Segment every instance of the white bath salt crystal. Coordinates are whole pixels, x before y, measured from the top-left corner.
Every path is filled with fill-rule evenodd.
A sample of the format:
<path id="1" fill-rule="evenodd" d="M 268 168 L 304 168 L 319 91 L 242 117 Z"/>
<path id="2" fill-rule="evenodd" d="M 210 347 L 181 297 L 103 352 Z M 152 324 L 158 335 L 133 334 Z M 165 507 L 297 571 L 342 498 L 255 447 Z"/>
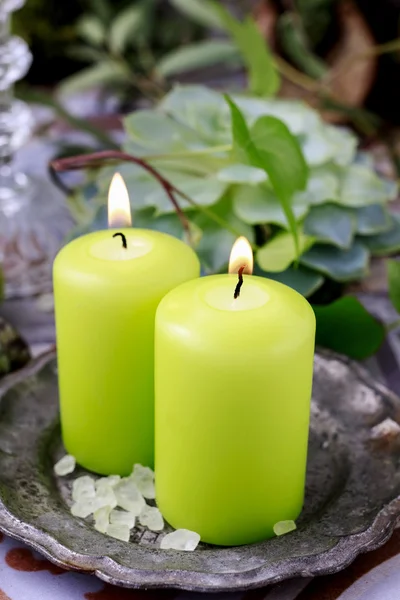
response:
<path id="1" fill-rule="evenodd" d="M 102 533 L 106 533 L 110 522 L 109 517 L 110 519 L 111 507 L 109 506 L 103 506 L 94 512 L 94 516 L 95 524 L 94 526 L 96 530 Z"/>
<path id="2" fill-rule="evenodd" d="M 283 521 L 278 522 L 273 526 L 273 530 L 276 535 L 279 536 L 286 534 L 294 530 L 297 528 L 296 523 L 292 520 L 285 520 Z"/>
<path id="3" fill-rule="evenodd" d="M 139 519 L 140 524 L 147 527 L 150 531 L 161 531 L 164 527 L 164 521 L 160 511 L 157 507 L 150 506 L 146 505 L 140 514 Z"/>
<path id="4" fill-rule="evenodd" d="M 106 506 L 110 507 L 111 509 L 117 507 L 117 500 L 115 495 L 114 490 L 111 486 L 105 486 L 96 490 L 96 495 L 95 493 L 94 501 L 96 508 L 96 510 Z"/>
<path id="5" fill-rule="evenodd" d="M 73 504 L 71 508 L 71 515 L 82 518 L 86 518 L 96 510 L 93 499 L 89 499 L 85 500 L 81 500 Z"/>
<path id="6" fill-rule="evenodd" d="M 59 476 L 63 476 L 67 475 L 71 473 L 75 470 L 76 462 L 76 458 L 71 455 L 67 454 L 58 461 L 54 466 L 54 470 L 55 474 Z"/>
<path id="7" fill-rule="evenodd" d="M 131 477 L 134 482 L 137 486 L 144 498 L 151 499 L 155 499 L 155 495 L 154 472 L 149 467 L 145 467 L 139 464 L 135 464 Z"/>
<path id="8" fill-rule="evenodd" d="M 127 525 L 118 523 L 113 523 L 108 526 L 106 533 L 111 537 L 124 541 L 128 542 L 130 537 L 130 529 Z"/>
<path id="9" fill-rule="evenodd" d="M 122 479 L 113 489 L 117 500 L 117 505 L 136 516 L 139 516 L 145 505 L 145 500 L 135 484 L 131 478 Z"/>
<path id="10" fill-rule="evenodd" d="M 110 515 L 110 524 L 122 524 L 127 526 L 131 529 L 135 527 L 136 516 L 129 512 L 123 510 L 113 509 Z"/>
<path id="11" fill-rule="evenodd" d="M 164 536 L 161 541 L 160 546 L 161 550 L 169 550 L 194 551 L 198 545 L 200 541 L 200 535 L 196 533 L 189 530 L 183 529 L 179 529 L 175 531 Z"/>
<path id="12" fill-rule="evenodd" d="M 95 485 L 96 489 L 103 488 L 101 487 L 107 486 L 113 488 L 121 479 L 122 478 L 118 475 L 111 475 L 109 476 L 100 478 L 96 480 Z"/>
<path id="13" fill-rule="evenodd" d="M 95 494 L 95 483 L 93 478 L 87 475 L 79 477 L 74 480 L 72 488 L 72 497 L 74 501 L 78 502 L 84 499 L 94 498 Z"/>

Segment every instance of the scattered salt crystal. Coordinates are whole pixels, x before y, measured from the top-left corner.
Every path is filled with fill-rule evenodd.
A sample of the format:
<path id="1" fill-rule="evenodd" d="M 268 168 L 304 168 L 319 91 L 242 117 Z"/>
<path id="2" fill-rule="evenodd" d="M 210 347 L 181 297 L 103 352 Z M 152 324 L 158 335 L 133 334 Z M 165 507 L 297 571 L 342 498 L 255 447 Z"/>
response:
<path id="1" fill-rule="evenodd" d="M 146 505 L 140 514 L 139 519 L 140 524 L 147 527 L 150 531 L 161 531 L 164 527 L 164 521 L 160 511 L 157 507 L 150 506 Z"/>
<path id="2" fill-rule="evenodd" d="M 106 533 L 111 537 L 124 541 L 128 542 L 130 537 L 130 529 L 127 525 L 118 523 L 113 523 L 108 526 Z"/>
<path id="3" fill-rule="evenodd" d="M 97 489 L 95 494 L 94 501 L 96 508 L 96 510 L 105 506 L 110 507 L 110 509 L 117 507 L 117 499 L 113 487 L 109 486 L 104 485 L 104 486 Z"/>
<path id="4" fill-rule="evenodd" d="M 200 541 L 200 537 L 197 533 L 184 529 L 179 529 L 175 531 L 164 536 L 161 541 L 160 548 L 163 550 L 169 550 L 167 549 L 186 551 L 194 551 Z"/>
<path id="5" fill-rule="evenodd" d="M 101 487 L 108 486 L 112 488 L 121 480 L 121 477 L 118 475 L 109 475 L 111 476 L 104 477 L 97 479 L 95 483 L 96 489 L 103 488 Z"/>
<path id="6" fill-rule="evenodd" d="M 111 510 L 111 506 L 103 506 L 95 511 L 94 514 L 95 525 L 94 526 L 96 530 L 102 533 L 106 533 L 107 530 L 110 523 L 109 519 Z"/>
<path id="7" fill-rule="evenodd" d="M 94 504 L 94 499 L 90 499 L 84 500 L 84 499 L 74 503 L 71 508 L 71 514 L 76 517 L 85 518 L 92 514 L 96 508 Z"/>
<path id="8" fill-rule="evenodd" d="M 69 474 L 73 472 L 75 468 L 76 464 L 75 457 L 67 454 L 58 461 L 54 466 L 54 471 L 56 475 L 60 476 L 64 476 Z"/>
<path id="9" fill-rule="evenodd" d="M 286 534 L 296 529 L 296 523 L 292 520 L 286 520 L 278 522 L 273 526 L 273 530 L 276 535 L 279 536 Z"/>
<path id="10" fill-rule="evenodd" d="M 136 516 L 140 514 L 145 505 L 145 502 L 143 497 L 133 480 L 129 478 L 121 480 L 113 489 L 117 500 L 117 505 Z"/>
<path id="11" fill-rule="evenodd" d="M 131 476 L 132 479 L 137 486 L 144 498 L 151 499 L 155 499 L 156 495 L 155 496 L 154 472 L 149 467 L 145 467 L 139 464 L 135 464 L 133 472 Z"/>
<path id="12" fill-rule="evenodd" d="M 85 475 L 78 478 L 74 480 L 72 488 L 72 497 L 74 501 L 78 502 L 84 499 L 94 498 L 95 494 L 95 483 L 93 478 L 89 476 Z"/>
<path id="13" fill-rule="evenodd" d="M 123 510 L 113 509 L 110 515 L 110 524 L 121 524 L 128 526 L 131 530 L 135 526 L 136 518 L 132 513 Z"/>

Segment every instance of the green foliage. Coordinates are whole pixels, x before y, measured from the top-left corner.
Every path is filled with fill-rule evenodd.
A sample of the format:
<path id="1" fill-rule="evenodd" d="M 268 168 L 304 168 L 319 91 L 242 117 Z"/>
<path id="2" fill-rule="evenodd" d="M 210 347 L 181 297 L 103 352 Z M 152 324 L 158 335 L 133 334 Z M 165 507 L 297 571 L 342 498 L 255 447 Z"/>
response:
<path id="1" fill-rule="evenodd" d="M 356 154 L 356 137 L 347 130 L 333 128 L 322 121 L 317 112 L 300 102 L 233 95 L 229 106 L 222 94 L 203 86 L 178 86 L 165 96 L 156 109 L 137 111 L 126 117 L 124 123 L 127 135 L 123 150 L 144 158 L 172 183 L 191 198 L 195 207 L 178 196 L 178 201 L 192 224 L 196 244 L 206 273 L 225 269 L 231 243 L 237 235 L 245 235 L 256 242 L 256 273 L 285 281 L 306 295 L 313 293 L 328 277 L 341 283 L 359 279 L 367 274 L 371 254 L 383 255 L 400 248 L 400 219 L 390 213 L 389 202 L 394 196 L 394 185 L 376 174 L 368 161 Z M 91 210 L 83 228 L 96 216 L 96 207 L 104 204 L 112 174 L 119 169 L 127 183 L 136 219 L 147 217 L 149 226 L 173 225 L 181 237 L 185 236 L 168 196 L 156 180 L 138 166 L 126 164 L 101 168 L 96 179 L 97 193 L 90 201 Z M 286 197 L 299 238 L 300 267 L 293 268 L 295 253 L 292 234 L 284 204 Z"/>
<path id="2" fill-rule="evenodd" d="M 265 96 L 272 96 L 276 94 L 280 86 L 280 79 L 275 66 L 272 56 L 260 31 L 254 20 L 249 15 L 242 23 L 232 16 L 221 4 L 214 2 L 215 10 L 219 16 L 221 21 L 239 49 L 248 73 L 249 85 L 249 90 L 256 95 Z"/>
<path id="3" fill-rule="evenodd" d="M 215 2 L 208 0 L 170 0 L 171 5 L 199 25 L 213 29 L 223 29 L 224 27 L 222 20 L 215 7 Z"/>
<path id="4" fill-rule="evenodd" d="M 387 264 L 388 274 L 389 292 L 389 296 L 392 303 L 397 312 L 400 313 L 400 262 L 393 260 L 389 260 Z"/>
<path id="5" fill-rule="evenodd" d="M 230 98 L 226 96 L 231 112 L 234 153 L 237 158 L 249 162 L 252 166 L 265 171 L 273 189 L 281 204 L 294 239 L 294 245 L 297 257 L 300 251 L 296 220 L 291 207 L 291 202 L 295 192 L 304 189 L 307 181 L 308 169 L 297 141 L 283 122 L 271 116 L 260 116 L 249 130 L 243 115 L 238 107 Z"/>
<path id="6" fill-rule="evenodd" d="M 206 40 L 192 44 L 183 46 L 176 49 L 165 55 L 158 63 L 156 67 L 156 72 L 158 76 L 167 77 L 198 69 L 232 61 L 233 65 L 237 63 L 239 56 L 236 46 L 227 40 Z"/>
<path id="7" fill-rule="evenodd" d="M 317 322 L 316 333 L 316 341 L 317 345 L 323 346 L 358 360 L 363 360 L 375 353 L 383 342 L 385 335 L 385 327 L 371 315 L 355 297 L 346 296 L 326 306 L 313 306 Z"/>

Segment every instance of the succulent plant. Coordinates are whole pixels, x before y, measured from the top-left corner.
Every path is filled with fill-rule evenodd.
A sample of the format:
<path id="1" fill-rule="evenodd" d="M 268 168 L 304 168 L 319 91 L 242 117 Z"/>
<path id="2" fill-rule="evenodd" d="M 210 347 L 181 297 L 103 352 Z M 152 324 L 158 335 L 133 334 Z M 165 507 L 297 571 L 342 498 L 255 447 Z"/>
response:
<path id="1" fill-rule="evenodd" d="M 231 246 L 237 234 L 246 235 L 256 246 L 256 273 L 283 281 L 308 296 L 322 285 L 325 278 L 346 282 L 362 278 L 367 274 L 371 255 L 385 255 L 400 249 L 400 218 L 390 212 L 390 203 L 397 195 L 397 184 L 375 173 L 371 155 L 357 150 L 357 138 L 348 130 L 325 124 L 316 111 L 301 102 L 233 95 L 250 128 L 261 116 L 271 115 L 281 120 L 298 140 L 308 166 L 309 174 L 306 190 L 293 194 L 291 205 L 299 233 L 300 252 L 299 265 L 295 266 L 295 244 L 283 209 L 264 170 L 239 162 L 232 152 L 231 118 L 228 106 L 222 94 L 202 86 L 179 86 L 169 93 L 155 109 L 137 111 L 127 116 L 124 121 L 127 137 L 122 149 L 133 155 L 144 158 L 177 187 L 193 200 L 195 207 L 180 199 L 180 204 L 190 220 L 197 250 L 205 272 L 215 272 L 225 269 Z M 122 164 L 115 167 L 106 166 L 100 169 L 94 182 L 84 189 L 86 216 L 83 229 L 105 226 L 105 202 L 110 179 L 116 170 L 121 172 L 127 184 L 130 195 L 135 225 L 159 229 L 182 237 L 183 228 L 166 193 L 156 180 L 138 165 Z M 290 158 L 284 154 L 282 159 L 290 173 Z"/>

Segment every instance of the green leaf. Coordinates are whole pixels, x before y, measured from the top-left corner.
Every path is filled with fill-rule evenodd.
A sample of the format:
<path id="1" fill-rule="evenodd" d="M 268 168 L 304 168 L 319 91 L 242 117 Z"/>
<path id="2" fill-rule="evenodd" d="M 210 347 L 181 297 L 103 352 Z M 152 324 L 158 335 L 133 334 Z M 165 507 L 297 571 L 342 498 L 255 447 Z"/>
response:
<path id="1" fill-rule="evenodd" d="M 234 150 L 240 159 L 246 159 L 253 166 L 265 169 L 274 191 L 281 203 L 287 219 L 297 252 L 299 255 L 299 245 L 296 220 L 291 207 L 291 200 L 296 191 L 304 189 L 307 183 L 308 169 L 296 139 L 290 132 L 284 123 L 273 117 L 265 116 L 258 119 L 254 124 L 251 130 L 251 137 L 244 118 L 240 110 L 230 98 L 226 96 L 231 112 L 233 137 L 234 141 Z"/>
<path id="2" fill-rule="evenodd" d="M 280 79 L 275 66 L 273 58 L 261 33 L 256 23 L 251 17 L 247 17 L 244 22 L 237 21 L 221 4 L 214 3 L 222 22 L 228 31 L 243 56 L 243 60 L 248 70 L 249 84 L 250 91 L 256 95 L 263 96 L 272 96 L 276 94 L 280 86 Z"/>
<path id="3" fill-rule="evenodd" d="M 89 12 L 95 14 L 101 19 L 102 23 L 108 26 L 110 21 L 112 17 L 112 8 L 111 3 L 107 0 L 88 0 Z"/>
<path id="4" fill-rule="evenodd" d="M 76 60 L 87 62 L 96 62 L 104 58 L 104 52 L 98 48 L 94 48 L 91 46 L 79 45 L 75 45 L 77 46 L 72 46 L 66 49 L 66 54 L 70 57 Z"/>
<path id="5" fill-rule="evenodd" d="M 146 207 L 155 207 L 157 214 L 171 213 L 175 210 L 171 201 L 163 188 L 153 176 L 139 166 L 124 163 L 115 167 L 106 167 L 101 170 L 98 177 L 99 191 L 100 196 L 106 201 L 109 184 L 113 175 L 116 171 L 120 172 L 124 179 L 128 189 L 132 209 L 136 210 Z M 196 204 L 204 206 L 211 206 L 217 203 L 226 191 L 227 184 L 219 181 L 212 177 L 198 177 L 170 169 L 163 169 L 162 174 L 180 190 L 191 198 Z M 188 202 L 177 196 L 178 204 L 184 209 L 193 208 Z"/>
<path id="6" fill-rule="evenodd" d="M 319 120 L 316 125 L 308 130 L 305 137 L 302 142 L 302 148 L 305 157 L 310 166 L 316 166 L 331 162 L 340 166 L 347 166 L 354 160 L 358 143 L 356 136 L 351 132 L 345 129 L 328 125 Z"/>
<path id="7" fill-rule="evenodd" d="M 313 306 L 316 318 L 316 344 L 328 348 L 357 360 L 363 360 L 377 352 L 385 337 L 385 330 L 383 325 L 373 317 L 355 297 L 345 296 L 327 306 Z"/>
<path id="8" fill-rule="evenodd" d="M 217 176 L 217 180 L 233 183 L 239 183 L 247 184 L 251 186 L 254 186 L 262 182 L 266 182 L 268 178 L 265 171 L 261 169 L 247 165 L 239 164 L 232 164 L 218 171 Z"/>
<path id="9" fill-rule="evenodd" d="M 237 62 L 239 54 L 235 45 L 229 41 L 225 40 L 206 40 L 179 47 L 164 55 L 157 65 L 155 70 L 157 75 L 161 77 L 169 77 L 197 69 L 213 66 L 220 63 Z"/>
<path id="10" fill-rule="evenodd" d="M 93 15 L 83 15 L 79 20 L 76 26 L 78 35 L 79 35 L 86 41 L 90 44 L 97 46 L 101 46 L 105 39 L 106 35 L 106 31 L 105 27 L 101 21 L 97 16 Z"/>
<path id="11" fill-rule="evenodd" d="M 371 252 L 373 256 L 386 256 L 398 251 L 400 251 L 400 216 L 396 214 L 393 214 L 393 222 L 391 227 L 388 231 L 372 236 L 364 237 L 361 239 Z"/>
<path id="12" fill-rule="evenodd" d="M 363 165 L 358 164 L 354 164 L 344 169 L 340 195 L 340 202 L 344 205 L 354 207 L 361 207 L 370 204 L 376 204 L 388 201 L 388 191 L 384 180 L 379 177 L 376 173 Z"/>
<path id="13" fill-rule="evenodd" d="M 215 7 L 215 3 L 207 0 L 169 0 L 173 7 L 186 16 L 194 22 L 202 26 L 213 29 L 224 29 L 222 21 Z"/>
<path id="14" fill-rule="evenodd" d="M 291 287 L 307 298 L 310 296 L 321 287 L 324 281 L 323 276 L 315 272 L 300 266 L 296 268 L 292 266 L 288 267 L 285 271 L 279 272 L 266 272 L 262 270 L 256 265 L 254 272 L 255 275 L 263 276 L 282 283 Z"/>
<path id="15" fill-rule="evenodd" d="M 256 257 L 258 263 L 262 270 L 269 272 L 281 272 L 288 268 L 290 264 L 296 260 L 296 251 L 293 238 L 291 234 L 285 232 L 277 235 L 258 250 Z M 313 238 L 300 233 L 299 240 L 300 255 L 313 244 Z"/>
<path id="16" fill-rule="evenodd" d="M 243 221 L 251 225 L 272 223 L 288 229 L 288 222 L 281 203 L 276 196 L 272 189 L 265 185 L 252 186 L 244 185 L 238 185 L 232 190 L 233 206 L 235 214 Z M 294 217 L 297 221 L 306 215 L 308 211 L 308 207 L 304 199 L 294 199 L 291 204 Z"/>
<path id="17" fill-rule="evenodd" d="M 366 247 L 356 240 L 349 250 L 343 250 L 332 246 L 317 244 L 300 257 L 301 264 L 318 271 L 328 276 L 334 280 L 344 282 L 362 278 L 367 274 L 369 261 L 369 253 Z"/>
<path id="18" fill-rule="evenodd" d="M 109 60 L 107 60 L 86 68 L 71 76 L 63 80 L 58 88 L 61 93 L 69 94 L 92 88 L 97 86 L 115 84 L 127 81 L 129 76 L 125 69 L 119 63 Z"/>
<path id="19" fill-rule="evenodd" d="M 305 191 L 296 193 L 294 198 L 303 200 L 310 204 L 315 205 L 323 204 L 329 201 L 339 201 L 339 192 L 340 182 L 335 167 L 327 165 L 311 169 Z"/>
<path id="20" fill-rule="evenodd" d="M 142 146 L 141 150 L 135 150 L 141 154 L 162 154 L 178 152 L 205 147 L 196 131 L 176 121 L 168 115 L 152 110 L 138 110 L 123 119 L 124 128 L 130 139 Z M 126 148 L 130 147 L 130 142 L 127 143 Z"/>
<path id="21" fill-rule="evenodd" d="M 389 296 L 392 303 L 397 312 L 400 313 L 400 262 L 396 260 L 388 260 L 387 262 L 388 278 Z"/>
<path id="22" fill-rule="evenodd" d="M 309 48 L 309 42 L 303 29 L 303 25 L 297 14 L 287 11 L 278 18 L 277 26 L 279 39 L 285 53 L 294 65 L 300 68 L 300 70 L 315 79 L 320 79 L 327 73 L 328 68 L 325 62 L 312 52 Z"/>
<path id="23" fill-rule="evenodd" d="M 337 205 L 328 203 L 316 207 L 312 207 L 304 222 L 303 229 L 306 234 L 315 237 L 317 241 L 321 242 L 330 243 L 344 249 L 348 249 L 351 245 L 356 226 L 356 218 L 352 213 Z"/>
<path id="24" fill-rule="evenodd" d="M 122 54 L 129 45 L 137 45 L 138 36 L 140 39 L 140 34 L 145 18 L 145 7 L 144 3 L 134 4 L 135 5 L 130 4 L 120 12 L 118 14 L 111 24 L 108 41 L 111 52 L 118 54 Z"/>
<path id="25" fill-rule="evenodd" d="M 359 209 L 352 209 L 357 220 L 357 233 L 360 235 L 371 235 L 381 233 L 389 230 L 392 225 L 392 220 L 390 215 L 385 206 L 379 205 L 378 204 L 357 208 Z"/>

